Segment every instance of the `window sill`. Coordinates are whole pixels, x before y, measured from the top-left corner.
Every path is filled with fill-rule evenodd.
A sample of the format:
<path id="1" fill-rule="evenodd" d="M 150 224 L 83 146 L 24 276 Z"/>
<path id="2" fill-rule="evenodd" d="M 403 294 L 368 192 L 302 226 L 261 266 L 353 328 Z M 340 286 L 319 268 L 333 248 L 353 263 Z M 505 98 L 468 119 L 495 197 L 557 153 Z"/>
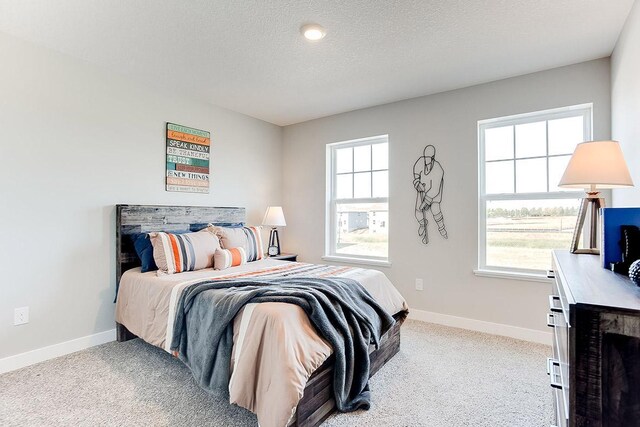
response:
<path id="1" fill-rule="evenodd" d="M 482 269 L 478 269 L 473 271 L 476 276 L 483 277 L 497 278 L 539 282 L 546 283 L 551 283 L 553 279 L 549 279 L 545 274 L 525 273 L 521 273 L 510 271 L 492 270 Z"/>
<path id="2" fill-rule="evenodd" d="M 332 256 L 326 255 L 321 257 L 323 260 L 328 261 L 352 264 L 367 265 L 377 267 L 391 267 L 391 262 L 387 261 L 368 259 L 350 257 L 338 256 Z"/>

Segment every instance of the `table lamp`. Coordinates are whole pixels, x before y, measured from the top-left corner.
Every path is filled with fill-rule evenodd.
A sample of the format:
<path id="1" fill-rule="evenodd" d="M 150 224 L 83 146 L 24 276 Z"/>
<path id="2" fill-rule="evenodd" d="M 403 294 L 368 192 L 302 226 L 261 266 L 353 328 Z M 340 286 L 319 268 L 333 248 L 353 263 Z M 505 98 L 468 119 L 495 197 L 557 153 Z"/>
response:
<path id="1" fill-rule="evenodd" d="M 266 226 L 272 226 L 269 240 L 268 255 L 271 256 L 280 255 L 280 246 L 278 232 L 276 227 L 283 226 L 287 226 L 283 212 L 282 207 L 278 206 L 269 206 L 265 213 L 262 224 Z"/>
<path id="2" fill-rule="evenodd" d="M 598 230 L 599 214 L 599 208 L 606 206 L 604 200 L 600 195 L 599 190 L 634 186 L 620 147 L 618 141 L 590 141 L 578 144 L 559 183 L 559 187 L 568 188 L 585 188 L 588 197 L 583 198 L 579 209 L 577 221 L 572 240 L 571 253 L 584 254 L 599 254 Z M 588 210 L 590 218 L 589 243 L 589 248 L 578 248 L 579 239 L 583 229 Z"/>

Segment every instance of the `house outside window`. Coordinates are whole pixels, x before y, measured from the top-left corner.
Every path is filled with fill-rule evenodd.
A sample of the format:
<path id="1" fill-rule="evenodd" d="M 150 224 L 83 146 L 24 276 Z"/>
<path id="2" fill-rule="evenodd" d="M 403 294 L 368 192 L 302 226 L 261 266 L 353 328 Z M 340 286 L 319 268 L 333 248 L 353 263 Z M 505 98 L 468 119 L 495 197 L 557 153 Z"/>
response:
<path id="1" fill-rule="evenodd" d="M 372 137 L 330 144 L 327 145 L 327 199 L 325 253 L 325 259 L 332 259 L 378 263 L 388 263 L 388 194 L 389 190 L 388 135 Z"/>
<path id="2" fill-rule="evenodd" d="M 479 231 L 478 270 L 479 274 L 490 271 L 538 276 L 551 267 L 551 249 L 569 249 L 579 206 L 583 192 L 558 188 L 558 183 L 577 144 L 592 139 L 592 104 L 586 104 L 488 120 L 478 121 L 479 157 Z"/>

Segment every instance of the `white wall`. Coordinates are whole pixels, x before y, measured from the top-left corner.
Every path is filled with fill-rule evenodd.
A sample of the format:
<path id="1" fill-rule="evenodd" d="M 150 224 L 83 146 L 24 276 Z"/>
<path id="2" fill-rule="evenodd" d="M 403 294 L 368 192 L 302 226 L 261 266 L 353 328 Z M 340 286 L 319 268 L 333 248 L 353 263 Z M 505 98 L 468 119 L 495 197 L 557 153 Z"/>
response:
<path id="1" fill-rule="evenodd" d="M 287 226 L 282 234 L 284 249 L 298 252 L 303 261 L 319 262 L 323 253 L 324 242 L 325 144 L 380 134 L 389 134 L 390 144 L 390 268 L 382 268 L 413 308 L 451 315 L 546 331 L 545 316 L 550 285 L 542 283 L 476 277 L 472 271 L 477 266 L 477 158 L 477 120 L 571 105 L 594 102 L 594 138 L 610 138 L 610 66 L 608 58 L 453 91 L 341 114 L 286 127 L 284 131 L 283 160 L 283 197 Z M 450 238 L 444 241 L 432 228 L 430 245 L 424 246 L 420 241 L 414 216 L 414 193 L 412 185 L 412 166 L 426 144 L 433 144 L 438 151 L 436 156 L 445 169 L 445 184 L 442 208 Z M 424 292 L 414 291 L 414 278 L 424 278 Z"/>
<path id="2" fill-rule="evenodd" d="M 619 141 L 622 147 L 635 187 L 630 189 L 613 190 L 613 206 L 640 206 L 640 2 L 636 2 L 630 13 L 611 57 L 612 125 L 612 138 Z"/>
<path id="3" fill-rule="evenodd" d="M 0 280 L 0 358 L 114 328 L 115 252 L 115 203 L 229 206 L 246 206 L 250 223 L 260 221 L 266 205 L 279 203 L 281 192 L 280 167 L 282 128 L 223 109 L 185 99 L 169 87 L 159 91 L 142 87 L 116 75 L 105 73 L 86 63 L 0 34 L 0 145 L 2 153 L 2 175 L 0 231 L 0 253 L 2 276 Z M 167 121 L 212 131 L 212 182 L 210 195 L 169 193 L 164 190 L 165 154 L 164 130 Z M 29 305 L 31 312 L 30 324 L 13 327 L 13 308 Z"/>

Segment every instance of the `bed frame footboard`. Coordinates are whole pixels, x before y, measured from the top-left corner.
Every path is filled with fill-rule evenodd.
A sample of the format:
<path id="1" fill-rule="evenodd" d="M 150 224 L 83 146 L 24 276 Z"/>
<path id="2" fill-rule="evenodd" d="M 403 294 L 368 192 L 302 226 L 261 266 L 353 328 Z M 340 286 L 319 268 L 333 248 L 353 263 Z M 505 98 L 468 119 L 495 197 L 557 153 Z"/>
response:
<path id="1" fill-rule="evenodd" d="M 312 375 L 306 385 L 303 396 L 297 407 L 295 418 L 290 427 L 317 427 L 336 411 L 333 388 L 333 371 L 334 357 L 330 356 Z M 381 339 L 379 348 L 370 353 L 370 377 L 383 367 L 386 363 L 398 353 L 400 348 L 400 328 L 406 317 L 406 313 L 402 312 L 394 316 L 396 323 Z M 117 342 L 124 342 L 138 337 L 121 324 L 116 322 Z"/>
<path id="2" fill-rule="evenodd" d="M 323 423 L 328 417 L 336 411 L 333 388 L 333 367 L 334 359 L 332 355 L 312 375 L 306 385 L 303 396 L 298 405 L 295 419 L 291 426 L 300 427 L 316 427 Z M 379 348 L 370 354 L 370 377 L 372 376 L 400 351 L 400 328 L 406 317 L 407 313 L 403 312 L 394 316 L 396 323 L 381 339 Z"/>
<path id="3" fill-rule="evenodd" d="M 125 326 L 117 322 L 116 323 L 116 338 L 118 342 L 123 342 L 137 338 L 138 338 L 135 334 L 131 333 Z"/>

